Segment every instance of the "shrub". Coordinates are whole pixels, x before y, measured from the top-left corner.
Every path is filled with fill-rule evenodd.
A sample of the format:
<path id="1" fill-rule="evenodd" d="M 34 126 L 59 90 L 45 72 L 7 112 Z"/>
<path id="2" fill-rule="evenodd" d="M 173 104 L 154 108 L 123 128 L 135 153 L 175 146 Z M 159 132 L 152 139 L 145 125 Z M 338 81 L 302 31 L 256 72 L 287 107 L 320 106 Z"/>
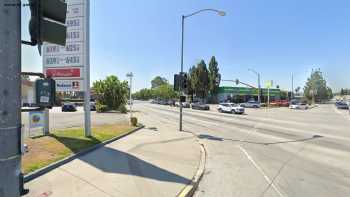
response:
<path id="1" fill-rule="evenodd" d="M 96 112 L 99 113 L 107 112 L 108 110 L 108 106 L 107 105 L 103 105 L 99 103 L 96 103 Z"/>
<path id="2" fill-rule="evenodd" d="M 120 111 L 122 113 L 127 113 L 127 109 L 125 105 L 120 105 L 118 109 L 118 111 Z"/>

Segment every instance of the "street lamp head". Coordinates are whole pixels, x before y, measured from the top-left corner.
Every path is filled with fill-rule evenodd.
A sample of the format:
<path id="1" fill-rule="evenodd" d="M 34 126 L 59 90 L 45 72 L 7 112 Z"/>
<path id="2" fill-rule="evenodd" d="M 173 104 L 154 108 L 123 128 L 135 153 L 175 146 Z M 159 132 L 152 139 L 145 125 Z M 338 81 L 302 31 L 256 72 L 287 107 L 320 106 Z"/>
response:
<path id="1" fill-rule="evenodd" d="M 226 12 L 222 11 L 218 11 L 218 15 L 223 16 L 227 15 L 226 14 Z"/>
<path id="2" fill-rule="evenodd" d="M 133 77 L 133 73 L 131 71 L 129 74 L 128 72 L 126 76 L 129 77 Z"/>

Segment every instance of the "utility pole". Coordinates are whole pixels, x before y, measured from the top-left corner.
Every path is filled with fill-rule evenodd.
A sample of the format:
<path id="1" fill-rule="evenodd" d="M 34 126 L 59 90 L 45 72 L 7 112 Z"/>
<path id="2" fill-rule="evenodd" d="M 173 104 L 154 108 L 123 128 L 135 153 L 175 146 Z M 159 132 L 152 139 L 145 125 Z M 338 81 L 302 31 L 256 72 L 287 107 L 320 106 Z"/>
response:
<path id="1" fill-rule="evenodd" d="M 0 115 L 0 197 L 19 197 L 21 193 L 22 182 L 21 169 L 21 74 L 21 0 L 2 0 L 0 4 L 0 24 L 1 28 L 0 35 Z"/>
<path id="2" fill-rule="evenodd" d="M 248 71 L 250 71 L 257 75 L 258 79 L 258 102 L 261 103 L 261 86 L 260 77 L 260 73 L 259 73 L 256 71 L 252 69 L 248 69 Z"/>

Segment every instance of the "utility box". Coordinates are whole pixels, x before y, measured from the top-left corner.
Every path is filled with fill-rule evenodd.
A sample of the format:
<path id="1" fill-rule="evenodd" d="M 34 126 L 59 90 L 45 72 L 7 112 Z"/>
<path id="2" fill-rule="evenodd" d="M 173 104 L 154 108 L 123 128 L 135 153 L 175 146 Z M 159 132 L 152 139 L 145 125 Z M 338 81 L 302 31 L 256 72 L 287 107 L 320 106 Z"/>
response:
<path id="1" fill-rule="evenodd" d="M 40 107 L 49 108 L 53 107 L 54 103 L 55 103 L 56 89 L 56 85 L 55 80 L 54 80 L 50 78 L 46 78 L 44 79 L 40 79 L 36 80 L 35 84 L 36 94 L 36 104 Z"/>

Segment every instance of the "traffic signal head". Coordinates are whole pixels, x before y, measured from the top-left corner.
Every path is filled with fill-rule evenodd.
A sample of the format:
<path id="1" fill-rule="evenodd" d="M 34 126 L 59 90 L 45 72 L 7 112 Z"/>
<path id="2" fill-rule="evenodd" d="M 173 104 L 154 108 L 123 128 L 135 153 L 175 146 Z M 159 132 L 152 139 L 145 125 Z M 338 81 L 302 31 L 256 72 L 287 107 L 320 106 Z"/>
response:
<path id="1" fill-rule="evenodd" d="M 174 91 L 179 91 L 180 83 L 180 75 L 179 74 L 175 74 L 174 77 Z"/>
<path id="2" fill-rule="evenodd" d="M 236 79 L 235 82 L 237 86 L 240 82 L 239 79 Z"/>
<path id="3" fill-rule="evenodd" d="M 31 42 L 36 45 L 36 44 L 40 45 L 44 42 L 47 42 L 64 46 L 66 43 L 66 32 L 67 28 L 65 24 L 66 20 L 67 8 L 67 4 L 61 0 L 29 0 L 30 7 L 31 13 L 31 17 L 29 25 L 29 31 L 31 38 Z"/>
<path id="4" fill-rule="evenodd" d="M 187 73 L 183 73 L 182 78 L 182 89 L 185 91 L 187 91 L 188 86 L 188 82 Z"/>

